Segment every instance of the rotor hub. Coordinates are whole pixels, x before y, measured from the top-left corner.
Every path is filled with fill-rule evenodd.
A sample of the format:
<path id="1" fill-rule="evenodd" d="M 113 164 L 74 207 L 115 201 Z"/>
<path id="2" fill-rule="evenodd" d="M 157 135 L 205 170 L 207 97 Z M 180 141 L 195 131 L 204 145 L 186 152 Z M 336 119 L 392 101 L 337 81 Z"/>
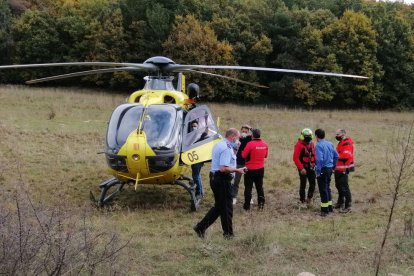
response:
<path id="1" fill-rule="evenodd" d="M 145 61 L 144 60 L 144 64 L 148 63 L 153 64 L 160 68 L 162 68 L 168 65 L 175 64 L 175 62 L 170 59 L 166 57 L 160 56 L 155 56 L 150 58 Z"/>

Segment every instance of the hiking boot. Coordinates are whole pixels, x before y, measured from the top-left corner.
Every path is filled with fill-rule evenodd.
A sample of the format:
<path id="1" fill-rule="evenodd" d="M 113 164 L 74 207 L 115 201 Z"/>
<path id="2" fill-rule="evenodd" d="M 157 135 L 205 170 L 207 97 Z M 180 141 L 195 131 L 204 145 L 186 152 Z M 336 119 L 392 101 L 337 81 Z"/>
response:
<path id="1" fill-rule="evenodd" d="M 193 229 L 199 238 L 204 239 L 205 235 L 205 230 L 202 230 L 198 229 L 197 225 L 193 227 Z"/>
<path id="2" fill-rule="evenodd" d="M 311 208 L 312 206 L 312 198 L 307 198 L 306 203 L 307 208 Z"/>
<path id="3" fill-rule="evenodd" d="M 304 202 L 300 202 L 299 205 L 299 209 L 307 209 L 307 204 Z"/>
<path id="4" fill-rule="evenodd" d="M 234 238 L 234 234 L 223 234 L 224 239 L 226 240 L 230 240 Z"/>

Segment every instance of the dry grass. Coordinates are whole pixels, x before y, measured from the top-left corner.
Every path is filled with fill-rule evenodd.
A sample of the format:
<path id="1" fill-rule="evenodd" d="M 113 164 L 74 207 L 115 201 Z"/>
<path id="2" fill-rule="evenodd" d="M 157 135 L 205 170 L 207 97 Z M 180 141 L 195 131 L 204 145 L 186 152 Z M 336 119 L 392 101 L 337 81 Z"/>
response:
<path id="1" fill-rule="evenodd" d="M 358 111 L 307 111 L 265 107 L 239 106 L 228 104 L 211 104 L 210 108 L 215 116 L 221 116 L 221 129 L 241 126 L 244 122 L 261 129 L 263 138 L 270 144 L 270 155 L 266 166 L 265 179 L 266 207 L 264 212 L 251 211 L 247 213 L 242 210 L 242 187 L 235 210 L 234 220 L 236 237 L 233 241 L 222 240 L 220 222 L 215 223 L 209 230 L 205 241 L 198 240 L 192 232 L 192 225 L 198 221 L 212 204 L 212 198 L 207 183 L 208 163 L 203 170 L 203 178 L 208 194 L 199 212 L 190 213 L 187 195 L 182 189 L 175 187 L 143 186 L 136 192 L 128 188 L 108 209 L 96 210 L 91 205 L 91 221 L 97 229 L 109 229 L 132 241 L 118 260 L 130 274 L 159 275 L 294 275 L 302 271 L 310 271 L 317 275 L 372 275 L 375 253 L 378 249 L 389 206 L 391 192 L 387 181 L 386 150 L 397 127 L 409 125 L 414 113 Z M 104 148 L 107 121 L 112 110 L 125 99 L 125 95 L 113 95 L 82 90 L 28 88 L 16 86 L 0 86 L 0 192 L 18 190 L 24 185 L 36 202 L 52 208 L 61 204 L 62 199 L 75 210 L 83 210 L 89 201 L 89 190 L 98 193 L 97 185 L 108 177 L 104 156 L 95 154 Z M 293 148 L 300 131 L 304 127 L 316 128 L 321 127 L 326 130 L 328 139 L 333 140 L 334 130 L 344 127 L 356 142 L 356 172 L 349 178 L 355 202 L 353 213 L 345 215 L 336 214 L 326 219 L 318 217 L 318 198 L 312 209 L 300 210 L 297 205 L 298 197 L 298 176 L 292 161 Z M 403 237 L 405 215 L 413 212 L 413 182 L 401 198 L 384 259 L 384 271 L 408 275 L 414 274 L 414 262 L 413 237 Z M 3 204 L 7 205 L 8 199 L 4 197 Z M 337 192 L 332 184 L 335 199 Z"/>

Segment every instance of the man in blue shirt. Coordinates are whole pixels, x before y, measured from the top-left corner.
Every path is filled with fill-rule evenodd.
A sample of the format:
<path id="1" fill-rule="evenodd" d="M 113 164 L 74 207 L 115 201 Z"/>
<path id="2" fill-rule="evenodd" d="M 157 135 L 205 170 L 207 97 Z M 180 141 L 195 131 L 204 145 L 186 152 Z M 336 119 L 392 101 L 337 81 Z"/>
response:
<path id="1" fill-rule="evenodd" d="M 200 238 L 204 238 L 205 232 L 208 227 L 215 222 L 215 221 L 220 216 L 224 238 L 229 239 L 234 236 L 232 222 L 233 210 L 231 181 L 233 178 L 235 173 L 244 174 L 244 168 L 236 168 L 236 156 L 233 150 L 234 145 L 239 138 L 240 134 L 238 130 L 233 128 L 231 128 L 226 131 L 225 138 L 213 147 L 210 177 L 210 185 L 214 195 L 215 202 L 214 206 L 210 209 L 202 220 L 194 226 L 194 230 Z"/>
<path id="2" fill-rule="evenodd" d="M 332 202 L 331 192 L 330 187 L 330 183 L 332 172 L 335 168 L 335 165 L 338 159 L 338 154 L 335 149 L 332 143 L 326 140 L 325 139 L 325 131 L 321 129 L 316 129 L 315 134 L 318 142 L 316 145 L 316 173 L 317 179 L 321 200 L 321 216 L 325 217 L 331 212 L 333 211 Z"/>

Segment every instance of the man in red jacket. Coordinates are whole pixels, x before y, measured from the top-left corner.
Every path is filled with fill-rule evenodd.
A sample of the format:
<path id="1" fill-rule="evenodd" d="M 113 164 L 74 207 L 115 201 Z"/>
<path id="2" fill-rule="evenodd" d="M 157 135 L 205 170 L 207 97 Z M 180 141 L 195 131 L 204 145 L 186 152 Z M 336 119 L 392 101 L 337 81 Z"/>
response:
<path id="1" fill-rule="evenodd" d="M 261 139 L 261 131 L 258 129 L 252 129 L 252 141 L 248 142 L 246 146 L 242 152 L 242 157 L 246 160 L 246 164 L 247 171 L 244 176 L 245 191 L 244 192 L 245 199 L 243 207 L 246 211 L 250 209 L 250 204 L 252 196 L 252 192 L 253 184 L 254 183 L 256 188 L 258 199 L 258 208 L 263 209 L 265 201 L 263 186 L 264 168 L 264 161 L 268 154 L 268 146 L 266 142 Z"/>
<path id="2" fill-rule="evenodd" d="M 336 140 L 339 141 L 336 149 L 338 153 L 339 157 L 335 167 L 335 185 L 338 191 L 338 201 L 334 207 L 337 209 L 341 209 L 340 212 L 343 213 L 347 213 L 351 211 L 352 197 L 348 181 L 348 176 L 349 172 L 354 171 L 354 144 L 351 138 L 346 136 L 346 131 L 343 129 L 338 129 L 336 132 Z"/>
<path id="3" fill-rule="evenodd" d="M 300 186 L 299 190 L 300 200 L 301 204 L 310 204 L 312 199 L 315 188 L 316 179 L 315 168 L 315 159 L 316 161 L 315 146 L 313 142 L 312 143 L 313 135 L 311 129 L 306 128 L 301 131 L 301 134 L 294 148 L 293 160 L 298 170 L 299 175 L 300 179 Z M 306 183 L 308 179 L 309 184 L 308 193 L 306 197 Z"/>

